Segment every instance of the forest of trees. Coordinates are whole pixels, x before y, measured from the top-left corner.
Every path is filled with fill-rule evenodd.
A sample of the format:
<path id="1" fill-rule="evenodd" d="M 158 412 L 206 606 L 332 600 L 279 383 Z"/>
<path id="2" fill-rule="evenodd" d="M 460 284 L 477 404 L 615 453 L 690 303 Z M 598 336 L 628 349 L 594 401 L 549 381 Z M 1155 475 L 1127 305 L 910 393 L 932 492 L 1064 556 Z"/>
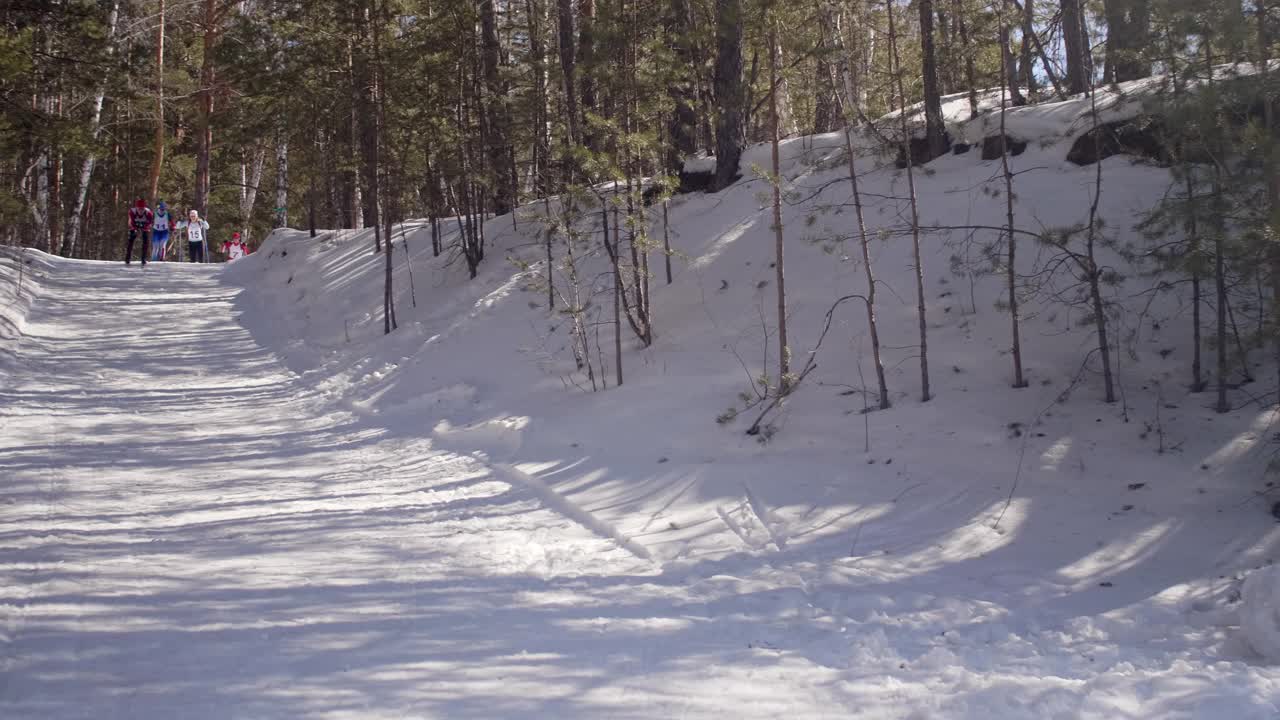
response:
<path id="1" fill-rule="evenodd" d="M 552 194 L 581 199 L 582 213 L 601 183 L 614 180 L 628 190 L 625 224 L 598 202 L 615 281 L 617 324 L 624 318 L 643 344 L 651 342 L 648 252 L 636 256 L 634 212 L 680 187 L 719 190 L 735 181 L 746 144 L 866 124 L 898 108 L 922 102 L 922 126 L 897 128 L 905 172 L 949 150 L 940 98 L 959 93 L 977 116 L 979 91 L 997 87 L 1010 107 L 1045 102 L 1156 74 L 1164 76 L 1163 157 L 1182 187 L 1143 224 L 1151 246 L 1119 249 L 1173 271 L 1194 286 L 1197 340 L 1193 387 L 1203 387 L 1198 340 L 1202 292 L 1217 292 L 1218 385 L 1226 375 L 1228 288 L 1252 281 L 1280 291 L 1280 159 L 1275 85 L 1268 60 L 1280 31 L 1280 12 L 1267 0 L 885 0 L 266 0 L 13 0 L 0 3 L 0 241 L 79 258 L 117 258 L 124 240 L 124 212 L 133 197 L 201 211 L 223 236 L 238 229 L 256 245 L 270 227 L 375 228 L 375 248 L 387 255 L 387 332 L 395 325 L 389 285 L 394 224 L 410 217 L 431 219 L 435 252 L 457 252 L 474 278 L 485 254 L 484 219 Z M 1087 226 L 1037 238 L 1056 248 L 1089 289 L 1097 318 L 1105 315 L 1099 286 L 1109 280 L 1093 254 L 1102 237 L 1094 205 Z M 1015 278 L 1014 176 L 1004 162 L 1009 218 L 1006 230 L 1016 387 L 1022 385 Z M 1207 68 L 1235 62 L 1260 68 L 1248 84 L 1215 84 Z M 681 176 L 684 159 L 703 153 L 716 157 L 716 170 L 700 180 Z M 929 397 L 923 293 L 920 303 L 922 400 Z M 781 323 L 780 387 L 790 381 L 785 323 Z M 777 227 L 779 314 L 784 315 L 782 231 Z M 445 218 L 458 229 L 456 247 L 442 247 Z M 1259 321 L 1260 331 L 1235 343 L 1261 342 L 1274 323 Z M 1106 328 L 1098 322 L 1102 363 L 1108 363 Z M 850 179 L 857 202 L 857 174 L 850 145 Z M 888 403 L 878 359 L 882 407 Z M 919 219 L 912 222 L 919 261 Z M 548 258 L 557 233 L 546 232 Z M 566 217 L 560 236 L 574 232 Z"/>
<path id="2" fill-rule="evenodd" d="M 924 99 L 927 144 L 912 153 L 945 151 L 939 96 L 1007 85 L 1013 105 L 1032 103 L 1168 69 L 1268 57 L 1276 18 L 1264 7 L 1224 0 L 1058 0 L 916 0 L 915 4 L 866 0 L 507 0 L 19 0 L 0 3 L 0 99 L 0 238 L 70 256 L 107 257 L 121 240 L 118 227 L 131 197 L 203 211 L 219 229 L 240 228 L 256 241 L 271 226 L 370 227 L 407 217 L 502 214 L 517 205 L 579 183 L 675 173 L 684 158 L 705 151 L 719 158 L 714 188 L 732 182 L 744 144 L 770 138 L 770 88 L 775 86 L 779 136 L 829 131 Z M 467 255 L 478 263 L 482 246 Z"/>

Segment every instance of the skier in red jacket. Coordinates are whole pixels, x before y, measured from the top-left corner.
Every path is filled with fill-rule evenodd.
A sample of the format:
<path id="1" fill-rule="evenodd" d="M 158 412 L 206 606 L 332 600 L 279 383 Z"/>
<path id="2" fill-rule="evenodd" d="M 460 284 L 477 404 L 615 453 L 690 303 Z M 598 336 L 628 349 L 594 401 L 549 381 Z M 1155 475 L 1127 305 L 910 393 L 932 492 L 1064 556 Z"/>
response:
<path id="1" fill-rule="evenodd" d="M 247 245 L 242 241 L 240 232 L 234 232 L 231 240 L 224 242 L 221 247 L 221 252 L 227 257 L 229 261 L 237 259 L 246 255 L 250 252 Z"/>
<path id="2" fill-rule="evenodd" d="M 126 265 L 131 264 L 133 247 L 136 239 L 141 235 L 140 252 L 141 263 L 144 267 L 148 263 L 147 259 L 149 236 L 153 222 L 153 212 L 147 206 L 144 198 L 137 198 L 134 207 L 128 211 L 129 223 L 129 233 L 126 251 Z"/>

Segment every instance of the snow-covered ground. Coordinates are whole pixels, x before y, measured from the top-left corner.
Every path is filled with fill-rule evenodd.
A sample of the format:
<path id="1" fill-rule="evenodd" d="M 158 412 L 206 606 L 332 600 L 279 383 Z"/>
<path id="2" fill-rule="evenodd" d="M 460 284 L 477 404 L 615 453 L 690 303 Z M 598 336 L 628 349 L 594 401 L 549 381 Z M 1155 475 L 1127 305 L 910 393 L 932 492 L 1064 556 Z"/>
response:
<path id="1" fill-rule="evenodd" d="M 768 444 L 742 434 L 748 418 L 716 422 L 773 358 L 772 234 L 761 179 L 740 184 L 716 195 L 685 195 L 671 202 L 674 283 L 668 286 L 654 254 L 654 346 L 625 342 L 625 385 L 588 393 L 568 351 L 568 320 L 546 307 L 538 204 L 488 223 L 489 257 L 472 282 L 457 258 L 432 258 L 425 225 L 409 222 L 395 258 L 399 330 L 382 336 L 382 264 L 368 231 L 278 232 L 256 254 L 225 267 L 73 263 L 30 252 L 22 305 L 1 340 L 0 403 L 0 717 L 9 718 L 967 718 L 1274 718 L 1280 715 L 1280 669 L 1261 659 L 1241 628 L 1241 590 L 1273 603 L 1272 579 L 1240 580 L 1280 558 L 1280 530 L 1266 511 L 1274 416 L 1260 401 L 1266 380 L 1232 390 L 1237 410 L 1223 417 L 1186 389 L 1190 327 L 1178 296 L 1141 294 L 1145 278 L 1107 289 L 1126 351 L 1117 358 L 1125 402 L 1104 405 L 1080 312 L 1042 297 L 1028 302 L 1024 342 L 1031 387 L 1009 389 L 1008 316 L 998 309 L 1000 277 L 951 272 L 970 232 L 925 236 L 934 400 L 919 403 L 910 240 L 894 231 L 874 242 L 893 409 L 863 414 L 862 388 L 875 387 L 862 308 L 841 306 L 814 371 L 780 413 Z M 793 140 L 785 146 L 791 342 L 805 359 L 835 298 L 866 290 L 852 228 L 839 134 Z M 1009 128 L 1032 143 L 1015 159 L 1019 222 L 1032 229 L 1083 221 L 1095 170 L 1064 160 L 1086 105 L 1079 100 L 1010 112 Z M 997 162 L 982 162 L 976 152 L 938 159 L 916 177 L 925 225 L 999 225 L 1005 212 Z M 1106 231 L 1121 240 L 1168 186 L 1167 171 L 1116 156 L 1103 163 Z M 859 159 L 872 229 L 901 227 L 906 178 L 882 156 Z M 16 264 L 0 257 L 0 298 L 16 297 Z M 599 374 L 613 369 L 611 327 L 601 326 Z M 585 257 L 581 273 L 603 290 L 601 257 Z M 1026 268 L 1046 262 L 1049 250 L 1026 243 Z M 767 157 L 759 147 L 747 153 L 744 169 Z M 1267 631 L 1267 611 L 1245 624 Z M 975 122 L 956 136 L 981 139 Z"/>

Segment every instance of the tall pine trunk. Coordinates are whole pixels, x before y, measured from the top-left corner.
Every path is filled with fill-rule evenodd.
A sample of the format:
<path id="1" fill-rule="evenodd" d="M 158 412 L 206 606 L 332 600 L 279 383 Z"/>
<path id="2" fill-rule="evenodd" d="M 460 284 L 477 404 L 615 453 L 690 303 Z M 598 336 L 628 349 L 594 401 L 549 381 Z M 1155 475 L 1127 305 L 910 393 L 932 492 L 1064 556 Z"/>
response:
<path id="1" fill-rule="evenodd" d="M 210 189 L 210 174 L 212 143 L 212 121 L 216 75 L 214 54 L 220 39 L 220 11 L 216 0 L 204 0 L 202 58 L 199 87 L 196 96 L 197 101 L 196 154 L 196 172 L 193 205 L 204 218 L 208 215 L 208 200 Z"/>
<path id="2" fill-rule="evenodd" d="M 345 183 L 344 201 L 346 206 L 345 211 L 351 229 L 360 229 L 366 227 L 363 218 L 364 201 L 359 172 L 356 168 L 359 164 L 360 152 L 360 132 L 359 115 L 362 104 L 361 95 L 361 81 L 356 69 L 357 39 L 353 37 L 348 39 L 347 51 L 348 79 L 350 86 L 350 112 L 347 118 L 347 145 L 348 169 L 343 171 Z M 352 34 L 356 33 L 353 26 Z"/>
<path id="3" fill-rule="evenodd" d="M 386 72 L 382 53 L 383 31 L 390 22 L 387 0 L 372 0 L 372 10 L 365 16 L 367 37 L 371 36 L 373 54 L 372 67 L 367 70 L 372 84 L 371 108 L 374 119 L 373 145 L 374 155 L 372 162 L 374 184 L 371 190 L 375 207 L 374 222 L 384 222 L 382 232 L 384 243 L 384 335 L 398 328 L 395 308 L 393 278 L 393 216 L 392 187 L 389 176 L 384 183 L 379 180 L 384 168 L 393 166 L 389 161 L 390 151 L 382 152 L 386 145 L 387 128 L 386 113 Z"/>
<path id="4" fill-rule="evenodd" d="M 166 12 L 166 0 L 159 0 L 156 42 L 156 113 L 153 149 L 153 158 L 148 189 L 148 198 L 151 203 L 158 201 L 159 181 L 165 154 L 164 86 L 164 55 Z"/>
<path id="5" fill-rule="evenodd" d="M 373 33 L 372 0 L 362 0 L 355 8 L 354 28 L 357 41 L 353 54 L 353 73 L 358 89 L 356 111 L 362 161 L 361 165 L 363 206 L 362 210 L 364 226 L 374 228 L 375 251 L 382 251 L 382 231 L 379 214 L 380 189 L 379 184 L 379 150 L 378 93 L 377 80 L 368 55 Z"/>
<path id="6" fill-rule="evenodd" d="M 946 152 L 947 146 L 946 133 L 942 114 L 933 27 L 933 0 L 918 0 L 921 34 L 921 44 L 923 68 L 923 84 L 926 133 L 929 156 L 926 161 L 940 156 Z M 909 163 L 915 161 L 908 152 Z M 906 104 L 906 99 L 903 95 L 902 103 Z"/>
<path id="7" fill-rule="evenodd" d="M 536 196 L 544 197 L 551 192 L 548 175 L 550 153 L 549 122 L 550 118 L 546 50 L 544 43 L 544 5 L 534 0 L 526 0 L 525 5 L 531 68 L 534 76 L 535 96 L 534 139 L 531 171 L 531 182 L 528 189 Z"/>
<path id="8" fill-rule="evenodd" d="M 712 190 L 719 191 L 731 185 L 739 175 L 739 164 L 745 139 L 745 89 L 743 79 L 743 19 L 742 0 L 715 0 L 717 49 L 714 81 L 718 115 L 716 125 L 716 168 Z"/>
<path id="9" fill-rule="evenodd" d="M 582 143 L 592 150 L 599 150 L 596 134 L 586 121 L 586 114 L 599 111 L 596 82 L 597 58 L 596 18 L 597 14 L 595 0 L 578 0 L 579 10 L 579 18 L 578 53 L 581 75 L 580 85 L 582 122 Z"/>
<path id="10" fill-rule="evenodd" d="M 668 173 L 677 174 L 683 169 L 683 159 L 693 154 L 696 149 L 695 137 L 698 118 L 694 109 L 696 72 L 692 34 L 689 0 L 670 0 L 668 8 L 667 30 L 677 61 L 676 77 L 669 87 L 668 94 L 672 107 L 667 128 L 667 144 L 664 166 Z"/>
<path id="11" fill-rule="evenodd" d="M 1087 88 L 1089 66 L 1087 59 L 1089 51 L 1085 37 L 1084 17 L 1080 0 L 1060 0 L 1062 30 L 1065 50 L 1067 91 L 1072 95 L 1084 93 Z"/>
<path id="12" fill-rule="evenodd" d="M 580 113 L 578 100 L 576 15 L 573 0 L 558 0 L 558 47 L 562 76 L 565 120 L 567 128 L 567 136 L 566 141 L 569 146 L 577 145 L 581 140 Z"/>
<path id="13" fill-rule="evenodd" d="M 811 132 L 818 133 L 831 132 L 837 128 L 841 119 L 840 97 L 836 90 L 836 78 L 840 73 L 835 69 L 843 60 L 842 54 L 835 51 L 842 31 L 839 14 L 828 0 L 818 0 L 817 11 L 822 23 L 819 32 L 819 54 L 815 62 L 815 72 L 814 85 L 816 93 L 814 100 L 814 117 Z"/>
<path id="14" fill-rule="evenodd" d="M 1007 22 L 1000 22 L 999 41 L 1004 76 L 1010 79 L 1008 86 L 1011 104 L 1015 106 L 1021 106 L 1026 104 L 1026 100 L 1022 94 L 1017 79 L 1017 60 L 1010 47 L 1011 37 Z M 1009 0 L 1001 0 L 1001 11 L 1007 15 L 1009 14 Z"/>
<path id="15" fill-rule="evenodd" d="M 504 215 L 514 208 L 514 189 L 511 182 L 514 172 L 508 138 L 509 119 L 507 114 L 504 90 L 500 75 L 501 54 L 494 0 L 479 0 L 482 34 L 482 57 L 485 93 L 484 112 L 487 129 L 486 137 L 490 176 L 490 205 L 496 215 Z"/>
<path id="16" fill-rule="evenodd" d="M 1104 0 L 1104 13 L 1107 25 L 1107 36 L 1105 52 L 1104 80 L 1110 83 L 1118 83 L 1149 76 L 1151 68 L 1145 56 L 1148 47 L 1150 14 L 1148 0 Z"/>

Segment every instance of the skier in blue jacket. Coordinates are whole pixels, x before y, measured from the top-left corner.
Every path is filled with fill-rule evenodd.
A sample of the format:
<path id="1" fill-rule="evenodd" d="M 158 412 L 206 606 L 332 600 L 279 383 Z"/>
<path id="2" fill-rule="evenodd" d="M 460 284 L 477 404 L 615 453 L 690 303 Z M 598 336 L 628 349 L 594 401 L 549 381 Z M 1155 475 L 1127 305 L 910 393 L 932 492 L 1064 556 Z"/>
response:
<path id="1" fill-rule="evenodd" d="M 164 260 L 169 237 L 172 219 L 168 212 L 165 201 L 160 201 L 157 205 L 153 218 L 151 244 L 151 260 L 160 261 Z"/>

